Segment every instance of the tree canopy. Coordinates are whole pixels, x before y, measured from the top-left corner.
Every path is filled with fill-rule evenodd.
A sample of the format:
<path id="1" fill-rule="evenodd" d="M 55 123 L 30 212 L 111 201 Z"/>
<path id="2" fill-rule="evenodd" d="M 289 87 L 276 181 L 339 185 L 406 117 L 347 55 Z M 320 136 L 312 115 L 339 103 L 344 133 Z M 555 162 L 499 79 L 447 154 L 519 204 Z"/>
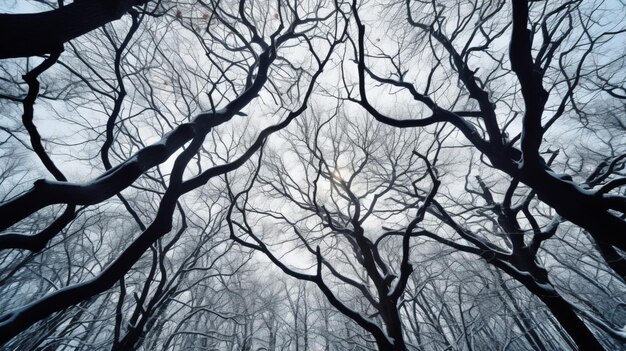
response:
<path id="1" fill-rule="evenodd" d="M 354 350 L 621 349 L 626 343 L 626 53 L 626 4 L 621 1 L 579 0 L 548 1 L 500 0 L 451 1 L 229 0 L 34 0 L 0 5 L 0 181 L 0 349 L 65 350 Z"/>

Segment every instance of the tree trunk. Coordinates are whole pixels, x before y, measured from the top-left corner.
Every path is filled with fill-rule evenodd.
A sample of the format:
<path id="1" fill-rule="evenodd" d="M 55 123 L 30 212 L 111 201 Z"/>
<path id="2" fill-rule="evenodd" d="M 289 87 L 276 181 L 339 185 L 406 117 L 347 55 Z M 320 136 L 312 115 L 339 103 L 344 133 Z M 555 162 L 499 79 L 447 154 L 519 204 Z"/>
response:
<path id="1" fill-rule="evenodd" d="M 604 346 L 600 343 L 596 337 L 592 332 L 578 316 L 573 310 L 567 301 L 565 301 L 560 295 L 551 295 L 537 295 L 545 304 L 562 327 L 574 341 L 580 350 L 605 350 Z"/>

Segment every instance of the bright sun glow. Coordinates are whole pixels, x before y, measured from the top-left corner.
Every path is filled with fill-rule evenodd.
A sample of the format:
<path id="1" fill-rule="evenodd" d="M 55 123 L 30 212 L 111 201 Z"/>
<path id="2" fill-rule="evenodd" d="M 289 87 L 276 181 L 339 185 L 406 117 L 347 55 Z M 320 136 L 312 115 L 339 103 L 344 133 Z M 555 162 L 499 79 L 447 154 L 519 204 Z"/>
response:
<path id="1" fill-rule="evenodd" d="M 342 176 L 341 171 L 340 173 L 339 169 L 334 169 L 332 173 L 333 179 L 337 181 L 342 181 L 345 179 Z"/>

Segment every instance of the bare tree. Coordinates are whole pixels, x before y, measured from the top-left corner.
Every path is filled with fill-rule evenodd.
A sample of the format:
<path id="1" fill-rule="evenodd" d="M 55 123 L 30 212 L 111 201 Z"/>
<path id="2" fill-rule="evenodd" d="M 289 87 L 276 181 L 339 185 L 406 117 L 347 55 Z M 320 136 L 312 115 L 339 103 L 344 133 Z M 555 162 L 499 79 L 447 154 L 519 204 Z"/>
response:
<path id="1" fill-rule="evenodd" d="M 129 65 L 122 72 L 120 63 L 146 58 L 145 67 L 149 67 L 155 55 L 168 57 L 168 53 L 157 50 L 145 57 L 134 51 L 122 62 L 124 47 L 131 41 L 142 50 L 148 49 L 132 37 L 140 16 L 134 13 L 126 38 L 120 40 L 110 35 L 117 29 L 103 27 L 104 36 L 116 50 L 114 56 L 112 83 L 106 82 L 107 78 L 94 63 L 90 64 L 89 73 L 101 80 L 112 89 L 113 110 L 105 110 L 107 121 L 104 131 L 105 138 L 100 150 L 104 171 L 98 176 L 85 182 L 69 182 L 44 151 L 36 151 L 45 168 L 56 177 L 56 181 L 38 180 L 31 189 L 1 204 L 2 229 L 7 229 L 50 205 L 66 204 L 70 214 L 79 206 L 92 206 L 103 202 L 126 189 L 142 190 L 137 181 L 144 176 L 150 182 L 152 169 L 172 158 L 173 162 L 169 170 L 155 181 L 165 188 L 161 191 L 151 188 L 145 193 L 158 199 L 149 223 L 142 226 L 142 220 L 130 204 L 121 197 L 122 204 L 138 224 L 141 232 L 93 277 L 85 281 L 65 285 L 25 306 L 5 313 L 0 319 L 1 340 L 5 342 L 32 324 L 109 289 L 124 276 L 152 245 L 175 227 L 180 234 L 185 227 L 184 222 L 174 217 L 182 195 L 193 192 L 211 180 L 239 167 L 261 148 L 270 134 L 285 127 L 305 110 L 316 80 L 320 76 L 336 45 L 342 40 L 344 15 L 341 8 L 324 8 L 322 3 L 287 4 L 271 9 L 275 15 L 269 16 L 262 4 L 244 2 L 224 6 L 217 2 L 203 5 L 212 17 L 200 17 L 200 21 L 210 30 L 200 31 L 196 25 L 190 26 L 187 17 L 194 22 L 196 13 L 184 14 L 180 8 L 171 16 L 148 14 L 158 30 L 160 18 L 168 26 L 175 26 L 187 35 L 187 45 L 194 45 L 206 59 L 195 63 L 210 65 L 214 71 L 207 74 L 208 100 L 195 99 L 197 106 L 207 105 L 206 112 L 171 118 L 163 110 L 153 110 L 157 119 L 164 115 L 167 121 L 152 139 L 160 134 L 160 140 L 144 146 L 145 136 L 137 129 L 127 135 L 125 129 L 132 126 L 136 113 L 143 114 L 134 108 L 135 98 L 125 100 L 124 73 L 132 72 Z M 284 95 L 266 112 L 277 116 L 279 121 L 268 126 L 259 126 L 252 142 L 235 144 L 235 148 L 215 159 L 202 162 L 206 137 L 220 125 L 229 121 L 251 103 L 265 97 Z M 36 78 L 60 59 L 57 53 L 47 58 L 31 72 L 34 89 L 24 100 L 25 116 L 37 95 Z M 50 241 L 50 235 L 10 232 L 3 234 L 4 248 L 28 248 L 15 242 L 33 240 Z M 290 51 L 295 47 L 305 50 L 309 72 L 305 76 L 280 50 Z M 66 226 L 72 220 L 60 215 L 44 231 Z M 118 136 L 135 138 L 130 148 L 124 149 L 128 144 L 114 145 Z M 130 115 L 124 123 L 119 123 L 119 109 L 126 107 Z M 116 166 L 112 164 L 109 154 L 118 147 L 120 158 Z M 146 30 L 147 39 L 156 44 L 159 39 Z M 79 61 L 105 58 L 101 56 L 86 58 L 78 56 Z M 94 92 L 99 90 L 88 80 L 83 80 Z M 161 99 L 163 95 L 150 94 L 148 100 Z M 181 54 L 180 59 L 187 65 L 189 56 Z M 232 71 L 242 72 L 238 77 L 229 77 Z M 65 65 L 71 73 L 72 66 Z"/>
<path id="2" fill-rule="evenodd" d="M 588 77 L 588 65 L 602 49 L 615 42 L 625 30 L 619 16 L 611 18 L 607 24 L 591 20 L 611 10 L 598 3 L 570 2 L 555 4 L 540 2 L 512 2 L 510 6 L 503 1 L 466 4 L 459 2 L 439 2 L 427 3 L 406 1 L 389 10 L 395 16 L 403 12 L 407 24 L 396 31 L 405 39 L 397 45 L 397 55 L 390 54 L 367 32 L 357 4 L 352 4 L 358 31 L 353 42 L 358 76 L 355 96 L 351 83 L 346 81 L 348 100 L 358 104 L 379 121 L 397 127 L 423 127 L 435 124 L 451 124 L 464 139 L 452 142 L 477 151 L 479 156 L 469 156 L 471 173 L 476 172 L 475 164 L 491 170 L 501 200 L 496 200 L 490 185 L 476 175 L 477 190 L 470 189 L 471 177 L 467 176 L 465 190 L 471 199 L 478 195 L 483 203 L 465 207 L 455 200 L 453 208 L 450 200 L 458 198 L 457 189 L 451 190 L 445 205 L 434 199 L 430 212 L 460 236 L 470 246 L 434 234 L 422 233 L 457 249 L 477 254 L 518 280 L 545 303 L 581 349 L 598 349 L 602 347 L 594 335 L 579 317 L 575 308 L 561 296 L 550 282 L 537 254 L 543 242 L 555 234 L 563 218 L 588 232 L 610 267 L 623 278 L 619 263 L 623 259 L 618 251 L 626 248 L 620 233 L 625 227 L 622 196 L 616 191 L 624 182 L 614 168 L 600 171 L 605 176 L 592 185 L 586 181 L 584 171 L 574 175 L 558 173 L 558 152 L 552 151 L 551 133 L 565 116 L 583 109 L 587 87 L 580 83 Z M 373 89 L 380 91 L 399 90 L 405 93 L 407 103 L 415 107 L 407 110 L 409 118 L 390 117 L 390 113 L 369 100 Z M 424 70 L 411 70 L 409 55 L 417 49 L 422 52 Z M 379 64 L 385 62 L 393 70 L 382 73 Z M 508 47 L 501 43 L 505 34 L 510 36 Z M 477 235 L 471 226 L 490 236 Z M 622 149 L 623 144 L 611 143 L 613 148 Z M 604 64 L 600 63 L 592 68 L 602 70 Z M 620 339 L 620 333 L 610 333 Z"/>
<path id="3" fill-rule="evenodd" d="M 398 221 L 406 226 L 407 234 L 411 232 L 424 216 L 425 210 L 436 191 L 438 181 L 430 168 L 414 165 L 419 160 L 430 166 L 428 159 L 410 148 L 419 136 L 412 133 L 394 133 L 389 129 L 373 123 L 355 123 L 340 117 L 338 123 L 332 119 L 338 111 L 331 111 L 331 118 L 323 122 L 300 122 L 296 131 L 289 130 L 284 137 L 289 149 L 282 149 L 282 158 L 276 154 L 267 155 L 261 167 L 269 170 L 257 169 L 251 184 L 235 196 L 229 219 L 233 238 L 242 245 L 261 251 L 284 271 L 293 277 L 315 283 L 335 308 L 353 320 L 373 336 L 378 349 L 406 349 L 400 311 L 398 305 L 413 270 L 409 262 L 411 247 L 407 235 L 398 241 L 388 240 L 394 236 L 374 228 L 387 221 Z M 293 251 L 308 254 L 311 273 L 292 268 L 283 257 Z M 425 198 L 423 205 L 394 205 L 395 197 L 417 192 Z M 427 193 L 414 185 L 429 176 L 434 179 L 434 188 Z M 336 283 L 352 292 L 347 295 L 332 291 Z M 269 199 L 276 199 L 275 211 L 262 208 Z M 417 211 L 416 219 L 408 220 L 405 211 L 412 209 Z M 403 252 L 399 257 L 386 254 L 388 249 Z M 351 303 L 341 301 L 355 294 L 359 297 Z M 281 227 L 280 231 L 271 230 L 277 226 Z M 367 316 L 376 317 L 376 322 Z"/>

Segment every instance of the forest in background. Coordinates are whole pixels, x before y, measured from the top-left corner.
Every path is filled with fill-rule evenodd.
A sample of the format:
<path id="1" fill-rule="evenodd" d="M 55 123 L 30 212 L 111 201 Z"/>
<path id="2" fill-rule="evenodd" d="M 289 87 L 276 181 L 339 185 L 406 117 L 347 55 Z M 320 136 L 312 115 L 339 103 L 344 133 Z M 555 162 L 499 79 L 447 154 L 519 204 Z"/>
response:
<path id="1" fill-rule="evenodd" d="M 470 0 L 75 0 L 31 0 L 0 3 L 0 350 L 238 350 L 242 351 L 421 350 L 621 350 L 626 343 L 626 4 L 621 0 Z"/>

